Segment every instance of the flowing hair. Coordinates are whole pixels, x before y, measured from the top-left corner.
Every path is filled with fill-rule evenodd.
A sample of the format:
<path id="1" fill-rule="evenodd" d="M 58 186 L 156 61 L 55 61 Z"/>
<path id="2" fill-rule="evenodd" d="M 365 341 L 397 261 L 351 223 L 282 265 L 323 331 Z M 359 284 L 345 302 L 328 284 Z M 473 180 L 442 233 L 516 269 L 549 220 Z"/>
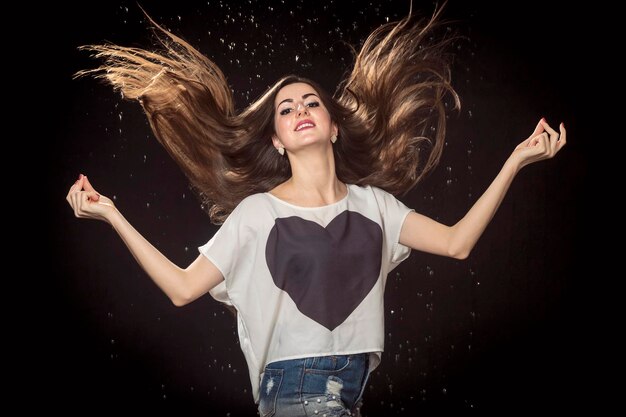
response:
<path id="1" fill-rule="evenodd" d="M 443 25 L 439 19 L 442 10 L 441 6 L 428 18 L 419 19 L 411 13 L 400 21 L 384 24 L 370 34 L 359 51 L 354 50 L 354 64 L 332 96 L 312 80 L 293 75 L 281 78 L 259 98 L 238 114 L 234 108 L 234 100 L 225 76 L 216 64 L 179 37 L 164 29 L 148 17 L 155 29 L 162 48 L 156 51 L 110 44 L 82 46 L 105 62 L 99 68 L 77 72 L 77 77 L 90 74 L 107 81 L 127 99 L 140 101 L 155 136 L 186 175 L 214 224 L 221 224 L 243 198 L 255 193 L 267 192 L 292 176 L 288 158 L 279 154 L 273 146 L 271 138 L 274 133 L 274 99 L 282 87 L 297 82 L 307 83 L 315 89 L 339 129 L 339 139 L 333 146 L 337 177 L 344 183 L 376 186 L 396 195 L 408 192 L 438 163 L 444 145 L 446 120 L 445 97 L 450 94 L 457 109 L 461 104 L 450 82 L 450 72 L 447 51 L 453 36 L 433 37 L 432 32 Z"/>

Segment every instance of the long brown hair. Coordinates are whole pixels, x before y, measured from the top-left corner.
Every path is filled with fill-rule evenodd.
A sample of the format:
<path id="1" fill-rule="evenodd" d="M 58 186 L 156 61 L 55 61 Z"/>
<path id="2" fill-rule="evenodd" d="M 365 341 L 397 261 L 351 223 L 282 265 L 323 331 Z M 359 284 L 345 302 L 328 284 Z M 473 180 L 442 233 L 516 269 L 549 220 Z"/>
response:
<path id="1" fill-rule="evenodd" d="M 396 195 L 409 191 L 439 162 L 445 137 L 445 95 L 449 93 L 458 109 L 459 99 L 450 83 L 450 73 L 446 50 L 453 37 L 432 38 L 432 31 L 441 25 L 439 7 L 429 19 L 418 19 L 411 13 L 400 21 L 383 25 L 370 34 L 355 58 L 353 69 L 340 84 L 333 97 L 312 80 L 293 75 L 281 78 L 258 99 L 237 115 L 234 109 L 234 100 L 225 76 L 215 64 L 185 41 L 150 20 L 158 30 L 162 47 L 158 52 L 110 44 L 81 47 L 94 52 L 96 57 L 104 59 L 104 64 L 97 69 L 80 71 L 77 75 L 93 74 L 106 80 L 126 98 L 140 101 L 156 137 L 181 168 L 198 194 L 213 223 L 220 224 L 242 199 L 252 194 L 270 190 L 292 176 L 289 161 L 274 149 L 271 138 L 274 133 L 274 100 L 281 88 L 295 82 L 305 82 L 315 89 L 339 128 L 339 139 L 333 146 L 337 177 L 345 183 L 376 186 Z"/>

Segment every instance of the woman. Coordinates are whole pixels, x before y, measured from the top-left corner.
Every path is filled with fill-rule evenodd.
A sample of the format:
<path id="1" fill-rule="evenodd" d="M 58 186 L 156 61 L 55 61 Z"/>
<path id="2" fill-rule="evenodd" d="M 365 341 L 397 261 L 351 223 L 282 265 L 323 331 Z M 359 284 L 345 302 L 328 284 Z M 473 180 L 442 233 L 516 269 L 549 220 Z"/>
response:
<path id="1" fill-rule="evenodd" d="M 554 156 L 566 143 L 563 123 L 557 132 L 542 118 L 530 136 L 516 147 L 489 188 L 459 222 L 449 227 L 412 211 L 392 195 L 411 190 L 439 161 L 445 135 L 445 102 L 447 93 L 459 104 L 452 86 L 444 51 L 450 37 L 433 43 L 431 35 L 438 25 L 439 10 L 427 21 L 416 21 L 411 14 L 400 22 L 384 25 L 371 34 L 357 55 L 352 72 L 332 97 L 313 81 L 295 76 L 284 77 L 240 114 L 235 113 L 231 90 L 218 67 L 181 39 L 159 28 L 169 40 L 163 53 L 109 45 L 88 47 L 106 59 L 100 74 L 127 97 L 141 102 L 156 137 L 177 161 L 200 196 L 213 222 L 223 224 L 186 269 L 178 268 L 149 243 L 125 219 L 109 198 L 100 195 L 82 173 L 66 196 L 77 217 L 101 219 L 112 225 L 144 270 L 177 306 L 185 305 L 207 293 L 236 310 L 240 343 L 248 364 L 254 397 L 262 416 L 349 415 L 356 412 L 370 372 L 379 364 L 383 345 L 383 295 L 387 274 L 408 256 L 411 249 L 462 259 L 467 257 L 497 209 L 516 173 L 527 164 Z"/>

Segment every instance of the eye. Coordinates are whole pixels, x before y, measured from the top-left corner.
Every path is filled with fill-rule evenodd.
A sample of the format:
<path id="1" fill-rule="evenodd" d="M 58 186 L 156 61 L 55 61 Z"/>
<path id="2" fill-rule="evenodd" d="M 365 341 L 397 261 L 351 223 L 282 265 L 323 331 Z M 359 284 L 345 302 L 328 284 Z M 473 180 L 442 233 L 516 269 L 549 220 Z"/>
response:
<path id="1" fill-rule="evenodd" d="M 308 103 L 307 106 L 312 107 L 319 107 L 320 103 L 316 101 L 314 102 Z"/>
<path id="2" fill-rule="evenodd" d="M 285 115 L 289 113 L 292 109 L 290 108 L 286 108 L 282 110 L 278 113 L 281 115 Z"/>

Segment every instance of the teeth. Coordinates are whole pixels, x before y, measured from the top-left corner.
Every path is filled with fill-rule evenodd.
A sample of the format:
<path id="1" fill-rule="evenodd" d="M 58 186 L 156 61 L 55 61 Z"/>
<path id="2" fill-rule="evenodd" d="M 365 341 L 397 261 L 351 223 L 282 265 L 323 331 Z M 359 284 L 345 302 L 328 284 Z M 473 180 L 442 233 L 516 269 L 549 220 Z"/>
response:
<path id="1" fill-rule="evenodd" d="M 303 124 L 299 126 L 298 126 L 296 130 L 298 131 L 306 127 L 314 127 L 314 125 L 310 123 L 305 123 Z"/>

